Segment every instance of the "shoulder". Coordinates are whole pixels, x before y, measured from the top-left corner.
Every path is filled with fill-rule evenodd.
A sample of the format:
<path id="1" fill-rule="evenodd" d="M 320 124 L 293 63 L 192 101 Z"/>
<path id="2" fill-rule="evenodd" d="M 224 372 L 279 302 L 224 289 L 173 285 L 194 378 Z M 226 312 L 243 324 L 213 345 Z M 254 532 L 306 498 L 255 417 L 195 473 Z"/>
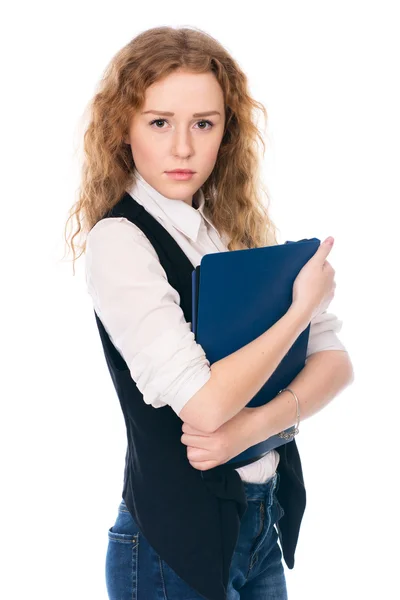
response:
<path id="1" fill-rule="evenodd" d="M 87 236 L 88 240 L 96 239 L 100 237 L 104 237 L 122 234 L 126 231 L 130 236 L 144 236 L 142 230 L 134 223 L 133 223 L 124 217 L 106 217 L 101 219 L 92 227 Z"/>
<path id="2" fill-rule="evenodd" d="M 124 217 L 105 217 L 97 222 L 88 233 L 86 239 L 86 251 L 90 252 L 99 250 L 116 252 L 128 247 L 140 247 L 148 251 L 157 257 L 156 251 L 147 237 L 139 227 L 128 219 Z"/>
<path id="3" fill-rule="evenodd" d="M 167 275 L 159 260 L 158 254 L 148 238 L 139 227 L 124 217 L 106 217 L 97 222 L 89 232 L 86 239 L 85 264 L 86 280 L 93 283 L 101 281 L 111 285 L 120 280 L 125 281 L 127 277 L 131 280 L 151 282 L 162 279 L 167 281 Z"/>

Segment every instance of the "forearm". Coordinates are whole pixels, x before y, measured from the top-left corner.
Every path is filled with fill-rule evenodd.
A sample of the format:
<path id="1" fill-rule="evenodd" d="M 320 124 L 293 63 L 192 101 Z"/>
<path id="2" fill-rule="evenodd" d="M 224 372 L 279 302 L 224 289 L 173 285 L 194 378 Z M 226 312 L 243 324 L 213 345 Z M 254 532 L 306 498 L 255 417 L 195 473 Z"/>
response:
<path id="1" fill-rule="evenodd" d="M 179 414 L 180 418 L 198 430 L 214 432 L 240 412 L 253 398 L 277 368 L 287 353 L 310 322 L 308 315 L 293 303 L 283 316 L 259 336 L 247 344 L 230 354 L 215 362 L 211 366 L 211 377 L 192 397 L 185 405 Z"/>
<path id="2" fill-rule="evenodd" d="M 323 408 L 346 387 L 353 381 L 353 372 L 352 365 L 347 352 L 332 350 L 316 352 L 308 358 L 305 366 L 287 387 L 291 388 L 299 398 L 300 422 L 318 412 Z M 293 395 L 286 390 L 266 404 L 249 411 L 249 417 L 250 445 L 254 445 L 296 424 L 296 403 Z"/>

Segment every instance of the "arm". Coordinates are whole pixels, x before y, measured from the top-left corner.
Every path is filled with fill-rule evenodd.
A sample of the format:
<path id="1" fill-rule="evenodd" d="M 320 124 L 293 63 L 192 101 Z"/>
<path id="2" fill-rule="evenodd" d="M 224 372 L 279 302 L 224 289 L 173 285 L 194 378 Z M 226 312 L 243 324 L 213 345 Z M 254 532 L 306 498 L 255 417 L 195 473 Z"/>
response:
<path id="1" fill-rule="evenodd" d="M 296 420 L 296 404 L 291 393 L 286 392 L 279 395 L 264 406 L 253 408 L 244 408 L 214 433 L 207 433 L 194 429 L 185 422 L 182 428 L 183 434 L 181 440 L 187 447 L 188 460 L 195 469 L 206 470 L 225 463 L 250 447 L 293 425 Z M 315 353 L 309 360 L 290 386 L 299 397 L 300 415 L 303 420 L 323 407 L 348 384 L 353 380 L 352 367 L 346 351 L 329 350 Z"/>
<path id="2" fill-rule="evenodd" d="M 305 366 L 288 386 L 295 392 L 299 400 L 300 422 L 316 413 L 324 407 L 354 380 L 353 367 L 347 352 L 339 350 L 327 350 L 325 351 L 317 352 L 308 357 Z M 290 392 L 283 392 L 266 404 L 248 411 L 247 418 L 247 424 L 249 447 L 258 443 L 296 424 L 296 402 Z"/>
<path id="3" fill-rule="evenodd" d="M 253 398 L 276 369 L 298 337 L 307 326 L 309 322 L 308 318 L 292 304 L 284 315 L 265 332 L 249 343 L 227 356 L 213 363 L 211 367 L 211 377 L 186 404 L 180 412 L 179 417 L 193 427 L 208 433 L 214 432 L 239 413 Z"/>
<path id="4" fill-rule="evenodd" d="M 323 351 L 332 350 L 339 351 L 348 356 L 345 347 L 337 335 L 343 324 L 333 313 L 329 313 L 325 310 L 314 317 L 311 322 L 298 312 L 296 307 L 292 304 L 287 313 L 263 334 L 239 350 L 216 362 L 211 367 L 212 377 L 185 406 L 179 415 L 182 420 L 198 430 L 202 430 L 206 433 L 215 432 L 239 413 L 252 399 L 272 374 L 302 331 L 310 322 L 310 331 L 305 364 Z M 214 409 L 214 417 L 204 429 L 204 420 L 206 415 L 213 416 Z M 288 392 L 280 394 L 279 399 L 289 396 L 294 404 L 294 397 Z M 268 439 L 263 434 L 261 440 Z M 251 413 L 254 409 L 247 411 Z"/>
<path id="5" fill-rule="evenodd" d="M 226 462 L 252 446 L 295 424 L 296 420 L 296 404 L 292 394 L 286 391 L 264 406 L 253 408 L 244 407 L 237 415 L 226 422 L 216 432 L 208 434 L 192 428 L 184 422 L 182 442 L 188 446 L 188 458 L 194 468 L 204 470 Z M 286 387 L 290 387 L 299 395 L 300 421 L 319 410 L 325 405 L 347 385 L 353 381 L 353 369 L 345 347 L 337 335 L 343 324 L 333 313 L 325 312 L 317 314 L 311 321 L 309 341 L 307 350 L 305 366 L 295 379 Z M 303 393 L 306 400 L 302 402 Z"/>
<path id="6" fill-rule="evenodd" d="M 137 226 L 124 218 L 109 217 L 101 220 L 92 228 L 87 237 L 86 256 L 86 276 L 87 288 L 95 309 L 113 343 L 124 359 L 145 403 L 156 409 L 169 405 L 178 415 L 184 405 L 210 377 L 210 364 L 201 346 L 197 344 L 191 331 L 190 322 L 186 322 L 177 290 L 169 284 L 167 276 L 151 243 Z"/>

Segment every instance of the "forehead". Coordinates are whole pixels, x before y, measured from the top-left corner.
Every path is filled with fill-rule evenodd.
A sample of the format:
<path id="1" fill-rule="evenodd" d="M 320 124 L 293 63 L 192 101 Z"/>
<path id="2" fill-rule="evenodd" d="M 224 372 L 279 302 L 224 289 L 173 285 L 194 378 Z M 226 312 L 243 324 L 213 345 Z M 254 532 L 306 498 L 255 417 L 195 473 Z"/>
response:
<path id="1" fill-rule="evenodd" d="M 183 72 L 175 72 L 156 82 L 147 88 L 145 94 L 145 101 L 143 110 L 155 109 L 173 112 L 172 104 L 184 108 L 187 103 L 190 103 L 190 112 L 201 112 L 207 110 L 220 110 L 223 105 L 223 92 L 219 84 L 214 75 L 210 72 L 200 74 Z"/>

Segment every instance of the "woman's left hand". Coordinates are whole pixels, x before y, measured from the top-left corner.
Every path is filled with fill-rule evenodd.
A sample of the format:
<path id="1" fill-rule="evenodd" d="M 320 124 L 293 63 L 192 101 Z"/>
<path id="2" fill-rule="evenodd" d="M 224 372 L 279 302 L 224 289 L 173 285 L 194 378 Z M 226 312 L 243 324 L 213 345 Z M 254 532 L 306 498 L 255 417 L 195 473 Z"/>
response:
<path id="1" fill-rule="evenodd" d="M 219 465 L 225 463 L 245 450 L 254 444 L 251 439 L 252 427 L 252 412 L 256 409 L 245 407 L 231 419 L 222 425 L 219 429 L 212 433 L 206 433 L 192 427 L 184 421 L 182 427 L 183 434 L 181 437 L 181 442 L 187 446 L 187 456 L 190 463 L 193 467 L 199 470 L 207 470 Z"/>

